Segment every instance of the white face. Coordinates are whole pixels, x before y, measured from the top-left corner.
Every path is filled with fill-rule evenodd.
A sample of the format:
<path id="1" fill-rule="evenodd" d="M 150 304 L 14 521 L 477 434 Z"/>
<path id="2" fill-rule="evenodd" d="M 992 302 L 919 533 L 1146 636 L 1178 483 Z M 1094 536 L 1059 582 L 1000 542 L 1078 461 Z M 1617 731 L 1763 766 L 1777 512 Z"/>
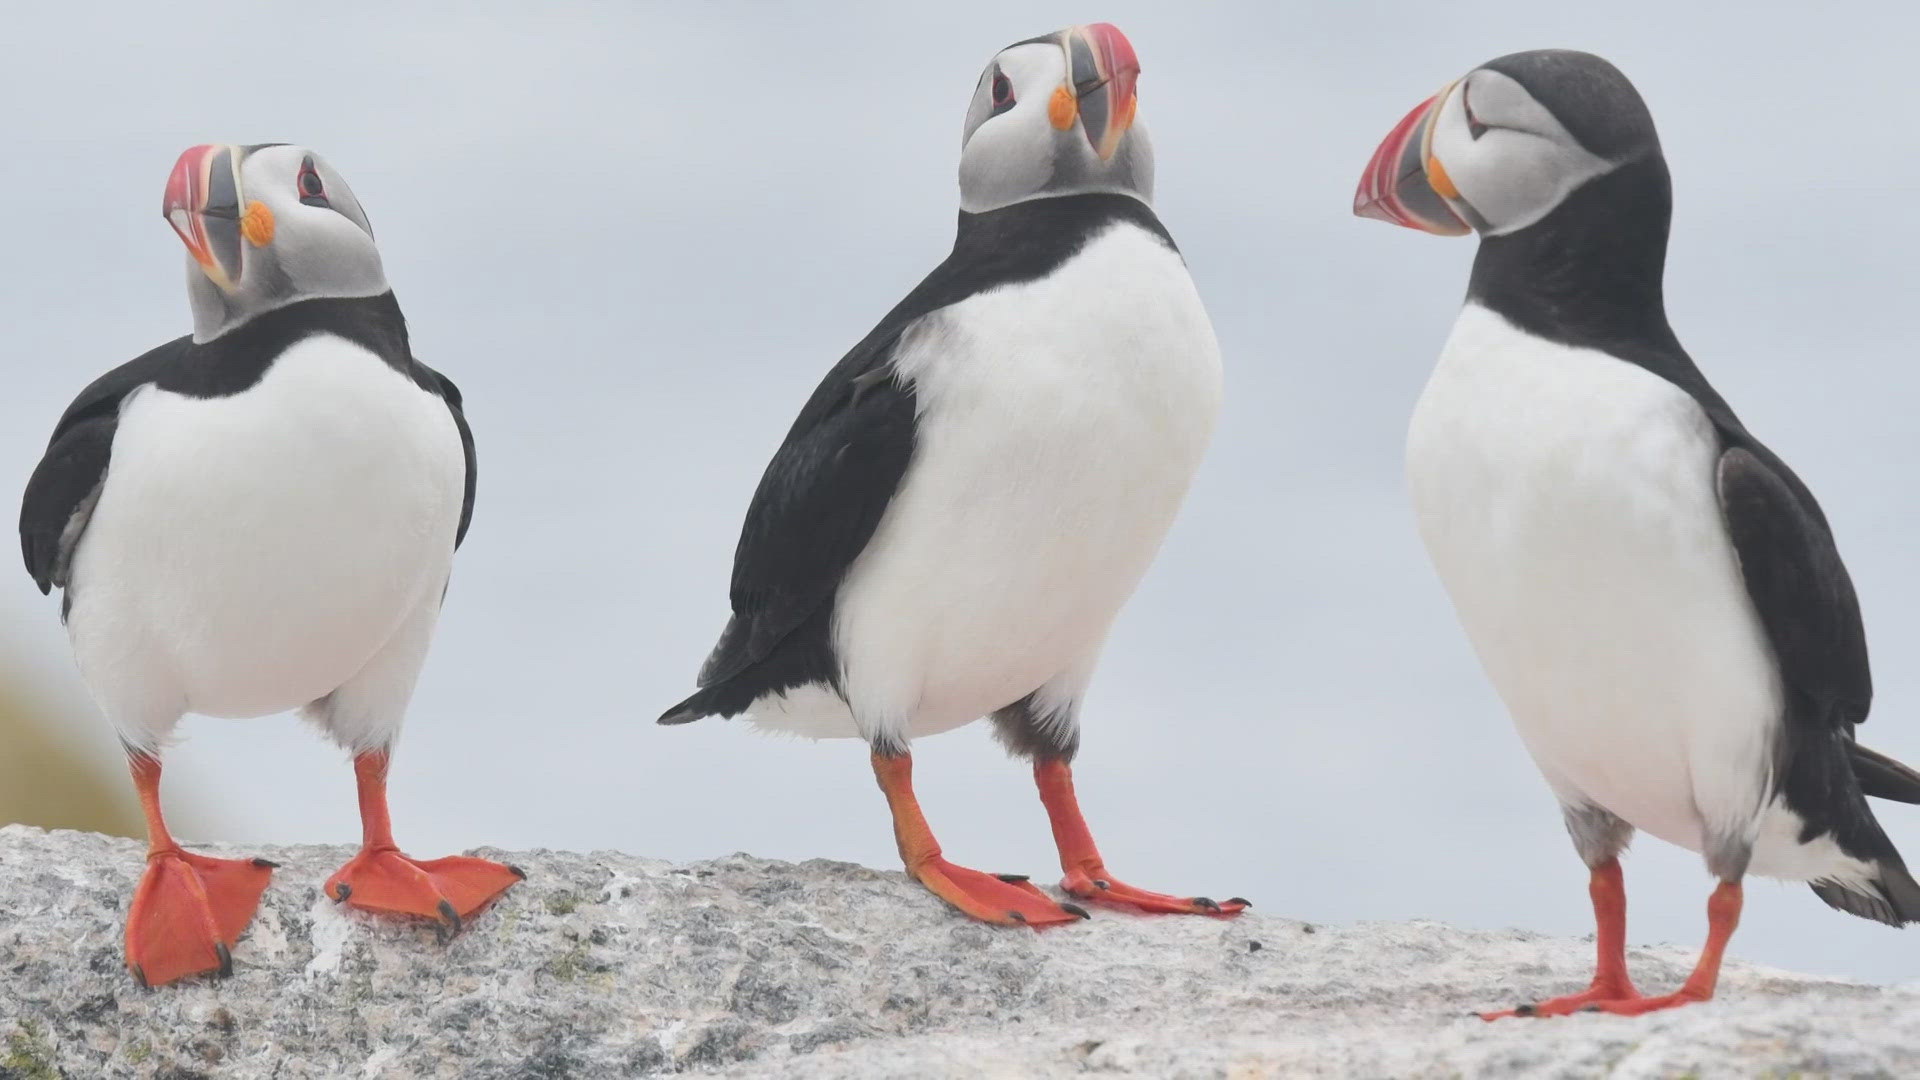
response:
<path id="1" fill-rule="evenodd" d="M 1617 164 L 1590 153 L 1570 134 L 1562 123 L 1514 79 L 1497 71 L 1479 68 L 1454 84 L 1434 106 L 1428 150 L 1427 180 L 1460 216 L 1484 235 L 1508 234 L 1541 220 L 1581 185 L 1612 170 Z"/>
<path id="2" fill-rule="evenodd" d="M 305 299 L 376 296 L 389 290 L 367 216 L 343 178 L 313 151 L 289 145 L 197 147 L 184 153 L 169 187 L 166 215 L 189 248 L 189 292 L 194 310 L 196 337 L 205 340 L 258 314 Z"/>
<path id="3" fill-rule="evenodd" d="M 380 259 L 366 214 L 344 179 L 321 156 L 301 147 L 286 145 L 254 150 L 241 164 L 241 186 L 244 200 L 262 202 L 275 217 L 274 239 L 261 251 L 267 258 L 254 260 L 257 267 L 270 264 L 290 282 L 291 289 L 302 296 L 360 294 L 339 290 L 368 288 L 377 275 L 381 286 Z"/>
<path id="4" fill-rule="evenodd" d="M 1011 46 L 999 53 L 981 76 L 966 116 L 960 172 L 962 210 L 978 213 L 1037 198 L 1093 192 L 1123 193 L 1150 201 L 1154 166 L 1145 130 L 1135 118 L 1133 87 L 1138 69 L 1125 38 L 1110 26 L 1098 23 Z"/>

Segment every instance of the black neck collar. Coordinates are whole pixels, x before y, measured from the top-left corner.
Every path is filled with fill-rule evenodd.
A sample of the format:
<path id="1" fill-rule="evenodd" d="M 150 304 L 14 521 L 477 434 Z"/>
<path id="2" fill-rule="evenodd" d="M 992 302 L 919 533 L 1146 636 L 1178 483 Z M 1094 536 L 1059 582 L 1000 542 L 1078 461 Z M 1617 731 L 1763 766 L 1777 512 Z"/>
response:
<path id="1" fill-rule="evenodd" d="M 1530 335 L 1570 346 L 1593 349 L 1638 366 L 1673 383 L 1694 398 L 1728 437 L 1750 440 L 1737 417 L 1691 359 L 1670 327 L 1664 305 L 1663 278 L 1671 212 L 1671 184 L 1664 161 L 1656 155 L 1628 163 L 1578 189 L 1544 219 L 1511 235 L 1483 238 L 1474 264 L 1467 300 L 1497 313 Z"/>
<path id="2" fill-rule="evenodd" d="M 1498 313 L 1531 334 L 1570 345 L 1598 348 L 1616 355 L 1647 350 L 1681 352 L 1664 313 L 1663 277 L 1671 211 L 1671 187 L 1664 161 L 1655 156 L 1625 164 L 1575 190 L 1544 219 L 1514 233 L 1481 240 L 1468 290 L 1469 300 Z"/>
<path id="3" fill-rule="evenodd" d="M 400 367 L 411 359 L 406 323 L 393 292 L 389 291 L 376 296 L 351 298 L 317 298 L 299 301 L 260 314 L 196 346 L 197 350 L 224 357 L 274 357 L 299 340 L 317 333 L 330 333 L 355 342 Z"/>

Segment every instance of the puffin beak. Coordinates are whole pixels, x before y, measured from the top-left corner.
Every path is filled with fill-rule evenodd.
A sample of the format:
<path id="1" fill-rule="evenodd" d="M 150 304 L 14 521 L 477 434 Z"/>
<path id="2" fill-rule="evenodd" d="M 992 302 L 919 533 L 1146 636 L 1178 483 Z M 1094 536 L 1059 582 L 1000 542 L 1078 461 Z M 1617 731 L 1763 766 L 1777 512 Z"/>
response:
<path id="1" fill-rule="evenodd" d="M 1473 229 L 1456 213 L 1442 195 L 1458 196 L 1450 180 L 1431 154 L 1433 120 L 1455 84 L 1450 84 L 1407 114 L 1390 132 L 1376 150 L 1359 183 L 1353 205 L 1353 214 L 1445 236 L 1466 235 Z"/>
<path id="2" fill-rule="evenodd" d="M 1094 151 L 1103 161 L 1111 160 L 1135 116 L 1136 88 L 1140 68 L 1134 49 L 1123 33 L 1110 23 L 1096 23 L 1072 28 L 1065 32 L 1070 82 L 1082 128 Z"/>
<path id="3" fill-rule="evenodd" d="M 236 147 L 209 144 L 192 147 L 181 154 L 169 177 L 163 203 L 163 214 L 205 275 L 219 288 L 229 291 L 241 277 L 242 242 L 238 172 L 239 154 Z"/>

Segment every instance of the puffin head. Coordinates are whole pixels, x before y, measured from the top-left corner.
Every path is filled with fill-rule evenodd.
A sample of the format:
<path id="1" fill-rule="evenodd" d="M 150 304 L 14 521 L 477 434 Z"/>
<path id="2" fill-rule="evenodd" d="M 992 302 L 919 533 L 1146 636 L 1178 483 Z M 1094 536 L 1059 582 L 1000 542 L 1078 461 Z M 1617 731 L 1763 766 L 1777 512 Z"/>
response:
<path id="1" fill-rule="evenodd" d="M 207 144 L 188 148 L 176 161 L 166 187 L 162 213 L 187 247 L 189 288 L 197 340 L 207 340 L 263 312 L 309 298 L 377 296 L 389 290 L 367 216 L 343 179 L 316 152 L 287 144 L 240 146 Z"/>
<path id="2" fill-rule="evenodd" d="M 966 118 L 960 172 L 962 210 L 978 213 L 1042 197 L 1096 192 L 1123 193 L 1149 202 L 1152 190 L 1152 153 L 1145 131 L 1135 118 L 1139 63 L 1129 40 L 1112 24 L 1094 23 L 1015 43 L 1000 51 L 981 75 Z"/>
<path id="3" fill-rule="evenodd" d="M 1362 177 L 1354 201 L 1354 214 L 1441 235 L 1503 236 L 1526 230 L 1551 217 L 1575 192 L 1622 167 L 1646 159 L 1660 162 L 1659 144 L 1650 113 L 1635 88 L 1611 63 L 1591 54 L 1565 50 L 1539 50 L 1510 54 L 1482 65 L 1444 87 L 1400 121 L 1376 150 Z"/>

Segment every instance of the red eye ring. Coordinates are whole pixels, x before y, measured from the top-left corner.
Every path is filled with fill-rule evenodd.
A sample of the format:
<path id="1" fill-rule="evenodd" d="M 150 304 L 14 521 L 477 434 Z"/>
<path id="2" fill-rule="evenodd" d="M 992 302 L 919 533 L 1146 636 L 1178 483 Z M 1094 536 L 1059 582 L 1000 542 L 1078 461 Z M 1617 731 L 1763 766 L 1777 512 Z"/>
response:
<path id="1" fill-rule="evenodd" d="M 312 158 L 308 157 L 303 162 L 296 181 L 297 192 L 300 202 L 307 205 L 330 208 L 330 203 L 326 196 L 324 182 L 318 173 Z"/>
<path id="2" fill-rule="evenodd" d="M 1469 83 L 1464 80 L 1460 87 L 1460 98 L 1464 115 L 1468 125 L 1470 138 L 1477 141 L 1489 130 L 1489 125 L 1481 122 L 1475 114 L 1468 97 Z"/>
<path id="3" fill-rule="evenodd" d="M 1009 109 L 1016 103 L 1011 82 L 1004 73 L 996 69 L 991 80 L 991 91 L 994 116 Z"/>

